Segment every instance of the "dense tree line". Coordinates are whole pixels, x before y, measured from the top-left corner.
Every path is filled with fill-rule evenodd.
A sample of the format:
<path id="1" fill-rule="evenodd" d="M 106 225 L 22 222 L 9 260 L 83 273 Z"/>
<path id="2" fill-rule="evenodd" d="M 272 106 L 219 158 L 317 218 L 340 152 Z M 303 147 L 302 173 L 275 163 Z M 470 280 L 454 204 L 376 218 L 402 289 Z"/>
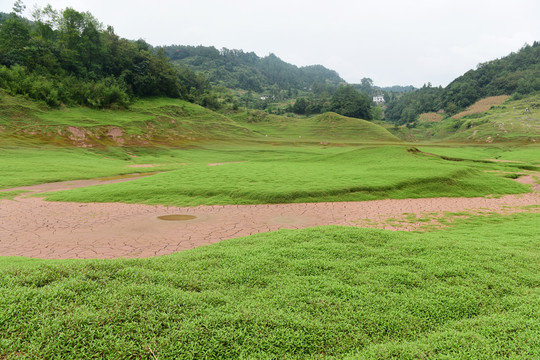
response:
<path id="1" fill-rule="evenodd" d="M 507 95 L 522 96 L 540 91 L 540 42 L 534 42 L 533 44 L 524 46 L 520 51 L 499 59 L 477 65 L 477 69 L 469 71 L 456 79 L 444 88 L 435 88 L 428 84 L 420 89 L 406 94 L 389 104 L 385 114 L 386 119 L 399 124 L 414 122 L 420 113 L 442 110 L 451 115 L 464 109 L 480 99 L 488 96 Z"/>
<path id="2" fill-rule="evenodd" d="M 175 67 L 162 50 L 156 50 L 142 40 L 132 41 L 118 37 L 111 26 L 106 28 L 88 12 L 79 12 L 71 8 L 58 11 L 48 6 L 42 9 L 35 9 L 32 22 L 22 17 L 25 6 L 19 0 L 15 3 L 12 14 L 0 16 L 0 87 L 14 94 L 22 94 L 38 100 L 43 100 L 53 107 L 62 104 L 79 104 L 94 107 L 103 107 L 114 105 L 127 106 L 135 97 L 162 96 L 187 99 L 193 101 L 204 99 L 209 86 L 208 81 L 185 66 Z"/>
<path id="3" fill-rule="evenodd" d="M 173 62 L 185 64 L 193 70 L 202 72 L 213 85 L 220 85 L 228 88 L 248 90 L 260 93 L 275 90 L 290 92 L 310 89 L 314 83 L 322 87 L 329 86 L 334 90 L 344 81 L 336 72 L 319 65 L 299 67 L 285 62 L 273 54 L 261 58 L 253 52 L 245 52 L 241 50 L 233 50 L 224 48 L 219 50 L 214 47 L 173 45 L 163 47 L 167 55 Z"/>
<path id="4" fill-rule="evenodd" d="M 371 98 L 374 96 L 382 95 L 386 103 L 397 99 L 405 93 L 416 90 L 413 86 L 401 86 L 383 87 L 375 86 L 372 79 L 368 78 L 363 78 L 359 84 L 351 84 L 355 89 L 367 95 Z"/>
<path id="5" fill-rule="evenodd" d="M 441 100 L 444 90 L 442 87 L 434 87 L 428 83 L 418 90 L 406 93 L 399 98 L 389 103 L 385 113 L 385 119 L 400 124 L 414 123 L 419 114 L 430 112 L 436 112 L 443 108 Z"/>

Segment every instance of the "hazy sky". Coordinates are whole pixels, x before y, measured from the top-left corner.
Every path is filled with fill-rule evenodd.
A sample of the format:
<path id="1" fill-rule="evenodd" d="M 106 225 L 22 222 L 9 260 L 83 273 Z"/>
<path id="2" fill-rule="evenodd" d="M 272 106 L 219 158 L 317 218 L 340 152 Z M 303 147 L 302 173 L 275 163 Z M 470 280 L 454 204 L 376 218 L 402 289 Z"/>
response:
<path id="1" fill-rule="evenodd" d="M 153 45 L 201 45 L 253 51 L 262 57 L 272 52 L 285 61 L 299 66 L 319 64 L 337 71 L 347 82 L 358 83 L 363 77 L 370 77 L 378 86 L 407 85 L 421 86 L 429 81 L 434 85 L 446 85 L 455 78 L 480 63 L 498 58 L 519 50 L 524 44 L 540 40 L 540 1 L 536 0 L 407 0 L 373 0 L 369 1 L 319 0 L 230 0 L 226 1 L 210 0 L 153 1 L 133 0 L 128 1 L 100 0 L 25 0 L 28 18 L 34 5 L 42 7 L 49 3 L 56 9 L 71 7 L 79 11 L 90 11 L 103 25 L 112 25 L 119 36 L 135 40 L 141 38 Z M 14 1 L 0 0 L 0 11 L 10 12 Z"/>

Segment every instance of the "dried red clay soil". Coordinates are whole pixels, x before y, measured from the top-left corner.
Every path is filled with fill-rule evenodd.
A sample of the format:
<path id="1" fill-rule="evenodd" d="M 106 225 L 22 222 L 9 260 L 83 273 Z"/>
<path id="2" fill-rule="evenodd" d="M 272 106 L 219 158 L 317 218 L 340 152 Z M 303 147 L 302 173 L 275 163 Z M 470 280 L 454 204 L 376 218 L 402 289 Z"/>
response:
<path id="1" fill-rule="evenodd" d="M 295 229 L 324 225 L 370 226 L 395 230 L 408 230 L 417 228 L 418 224 L 409 224 L 394 226 L 384 223 L 385 219 L 403 217 L 404 213 L 417 214 L 468 211 L 474 212 L 485 211 L 505 213 L 524 210 L 523 206 L 540 205 L 540 185 L 535 184 L 531 193 L 505 196 L 498 198 L 439 198 L 367 201 L 363 202 L 311 203 L 295 204 L 174 207 L 113 203 L 93 203 L 85 204 L 61 202 L 46 202 L 39 198 L 27 198 L 24 194 L 12 200 L 0 200 L 0 256 L 23 256 L 48 259 L 85 258 L 149 257 L 167 254 L 217 242 L 227 239 L 286 228 Z M 105 183 L 85 180 L 17 188 L 36 193 Z M 158 216 L 174 214 L 195 215 L 196 219 L 185 221 L 166 221 L 158 219 Z M 518 182 L 534 183 L 532 176 L 518 178 Z M 130 180 L 122 179 L 113 182 Z"/>

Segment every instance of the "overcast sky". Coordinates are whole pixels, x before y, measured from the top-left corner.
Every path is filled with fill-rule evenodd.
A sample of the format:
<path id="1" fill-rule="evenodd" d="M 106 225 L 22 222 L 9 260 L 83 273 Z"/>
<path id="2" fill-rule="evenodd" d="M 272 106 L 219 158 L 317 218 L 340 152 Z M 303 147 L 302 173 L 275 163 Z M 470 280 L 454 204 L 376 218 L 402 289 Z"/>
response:
<path id="1" fill-rule="evenodd" d="M 334 0 L 230 0 L 226 1 L 210 0 L 153 1 L 143 0 L 118 1 L 110 0 L 24 0 L 28 18 L 34 5 L 42 7 L 49 3 L 57 10 L 71 7 L 79 11 L 88 11 L 105 25 L 112 25 L 119 36 L 135 40 L 141 38 L 153 45 L 204 45 L 255 52 L 261 57 L 273 53 L 285 61 L 300 66 L 318 64 L 337 71 L 348 83 L 359 83 L 362 78 L 369 77 L 379 86 L 403 85 L 421 86 L 426 83 L 445 86 L 451 81 L 479 63 L 499 58 L 519 49 L 525 44 L 540 40 L 540 1 L 536 0 L 407 0 L 356 1 Z M 10 12 L 15 0 L 0 0 L 0 11 Z"/>

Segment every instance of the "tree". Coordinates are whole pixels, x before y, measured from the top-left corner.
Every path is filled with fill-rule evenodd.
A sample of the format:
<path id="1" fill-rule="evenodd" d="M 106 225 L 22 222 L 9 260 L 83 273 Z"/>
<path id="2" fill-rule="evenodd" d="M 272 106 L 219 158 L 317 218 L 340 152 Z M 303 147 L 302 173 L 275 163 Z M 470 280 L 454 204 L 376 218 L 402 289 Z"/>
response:
<path id="1" fill-rule="evenodd" d="M 22 0 L 16 0 L 13 6 L 13 13 L 20 17 L 22 16 L 22 14 L 26 8 L 26 4 L 25 6 Z"/>
<path id="2" fill-rule="evenodd" d="M 19 0 L 17 0 L 13 7 L 13 12 L 9 15 L 8 19 L 1 24 L 0 29 L 0 63 L 7 65 L 20 64 L 24 64 L 27 55 L 25 49 L 28 45 L 31 39 L 29 25 L 21 16 L 25 8 L 24 4 Z"/>
<path id="3" fill-rule="evenodd" d="M 372 91 L 373 84 L 373 80 L 369 78 L 362 78 L 361 81 L 359 88 L 360 91 L 368 95 L 370 95 Z"/>
<path id="4" fill-rule="evenodd" d="M 331 100 L 330 110 L 342 115 L 346 116 L 371 120 L 371 105 L 367 95 L 360 93 L 354 89 L 354 87 L 350 85 L 341 85 L 336 91 L 332 97 Z"/>
<path id="5" fill-rule="evenodd" d="M 306 112 L 307 103 L 306 99 L 302 98 L 300 98 L 296 100 L 293 106 L 293 112 L 297 114 L 305 114 Z"/>

